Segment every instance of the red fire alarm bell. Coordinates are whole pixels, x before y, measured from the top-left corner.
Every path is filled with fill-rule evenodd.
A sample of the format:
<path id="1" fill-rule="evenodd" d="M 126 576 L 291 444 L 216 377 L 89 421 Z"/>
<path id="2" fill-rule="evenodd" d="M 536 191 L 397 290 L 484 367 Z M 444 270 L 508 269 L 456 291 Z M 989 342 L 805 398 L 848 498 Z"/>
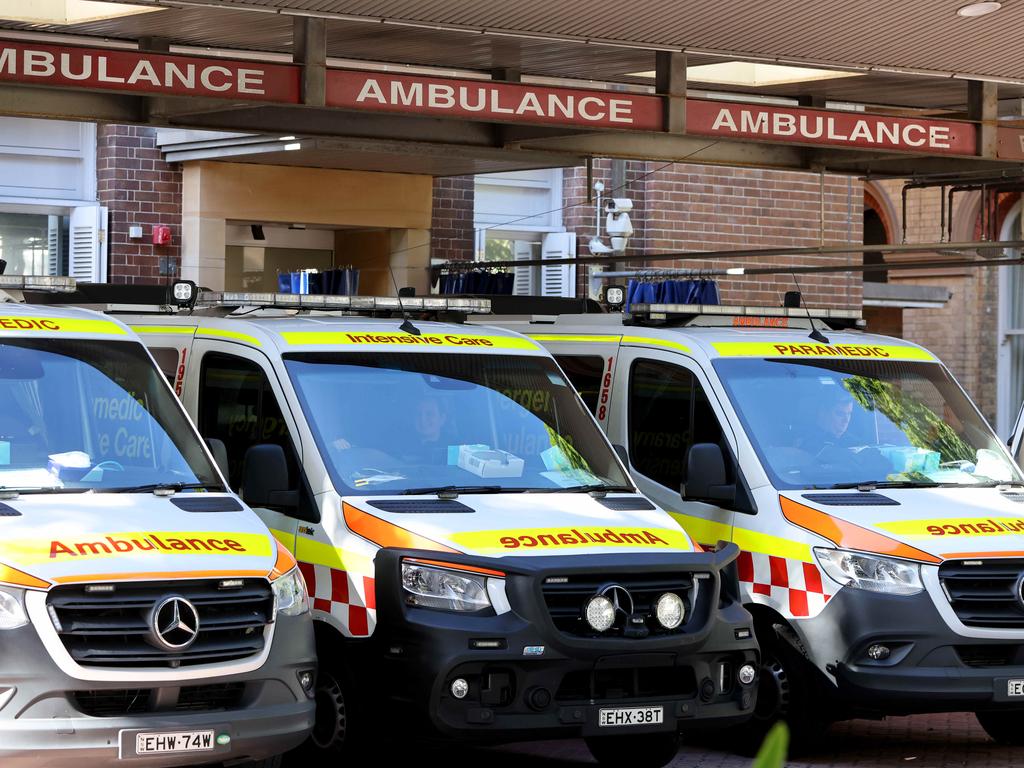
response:
<path id="1" fill-rule="evenodd" d="M 171 230 L 169 226 L 165 225 L 154 225 L 152 229 L 152 243 L 155 245 L 160 245 L 162 246 L 171 244 Z"/>

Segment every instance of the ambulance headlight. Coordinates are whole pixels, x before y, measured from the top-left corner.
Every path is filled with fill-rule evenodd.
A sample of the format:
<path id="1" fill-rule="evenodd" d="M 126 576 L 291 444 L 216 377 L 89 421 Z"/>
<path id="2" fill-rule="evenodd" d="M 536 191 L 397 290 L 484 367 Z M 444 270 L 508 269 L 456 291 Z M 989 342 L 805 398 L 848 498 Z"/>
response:
<path id="1" fill-rule="evenodd" d="M 0 630 L 13 629 L 29 624 L 24 605 L 24 591 L 10 588 L 0 588 Z"/>
<path id="2" fill-rule="evenodd" d="M 919 593 L 924 589 L 918 564 L 903 560 L 825 548 L 815 548 L 814 551 L 820 565 L 831 578 L 842 585 L 877 592 L 900 595 L 909 595 Z"/>
<path id="3" fill-rule="evenodd" d="M 309 609 L 309 601 L 304 580 L 299 570 L 295 568 L 288 573 L 273 581 L 272 585 L 277 613 L 286 616 L 297 616 L 306 613 Z"/>
<path id="4" fill-rule="evenodd" d="M 402 586 L 404 591 L 406 605 L 460 612 L 473 612 L 482 610 L 493 606 L 488 594 L 487 577 L 466 571 L 458 571 L 446 568 L 425 565 L 410 561 L 403 561 L 401 565 Z"/>

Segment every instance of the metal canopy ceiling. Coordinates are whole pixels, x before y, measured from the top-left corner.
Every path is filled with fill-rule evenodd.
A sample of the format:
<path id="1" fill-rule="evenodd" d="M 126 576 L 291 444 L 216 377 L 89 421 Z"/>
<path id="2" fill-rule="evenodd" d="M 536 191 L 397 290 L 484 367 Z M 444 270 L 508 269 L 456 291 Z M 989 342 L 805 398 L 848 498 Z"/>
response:
<path id="1" fill-rule="evenodd" d="M 993 15 L 974 19 L 959 18 L 954 11 L 967 0 L 903 0 L 888 4 L 823 1 L 739 0 L 728 6 L 690 0 L 646 0 L 619 11 L 604 3 L 563 0 L 554 14 L 548 1 L 527 0 L 505 5 L 482 0 L 395 0 L 383 3 L 355 0 L 190 0 L 190 7 L 173 7 L 163 0 L 133 0 L 137 3 L 169 6 L 160 12 L 73 25 L 39 25 L 0 20 L 0 28 L 33 32 L 61 33 L 128 41 L 157 36 L 178 45 L 224 50 L 290 54 L 292 47 L 294 13 L 363 15 L 364 20 L 329 18 L 327 24 L 328 56 L 344 59 L 482 71 L 510 67 L 535 76 L 653 85 L 652 79 L 630 77 L 630 73 L 653 70 L 655 48 L 687 49 L 691 66 L 721 61 L 711 50 L 750 59 L 763 58 L 847 68 L 874 67 L 909 70 L 896 72 L 861 69 L 856 77 L 755 88 L 729 87 L 729 92 L 794 98 L 798 97 L 904 108 L 962 111 L 966 100 L 965 75 L 1022 81 L 1000 84 L 1000 99 L 1024 98 L 1024 49 L 1012 43 L 1024 29 L 1024 2 L 1011 3 Z M 403 25 L 399 19 L 415 25 L 456 25 L 569 38 L 558 40 Z M 691 81 L 690 90 L 725 90 Z M 626 47 L 586 41 L 628 40 Z"/>
<path id="2" fill-rule="evenodd" d="M 519 0 L 511 4 L 488 0 L 189 0 L 188 5 L 332 16 L 376 22 L 402 23 L 480 32 L 531 35 L 552 39 L 624 44 L 651 50 L 661 48 L 842 66 L 885 67 L 963 75 L 1024 79 L 1024 50 L 1014 44 L 1024 30 L 1024 3 L 1009 1 L 998 12 L 974 19 L 960 18 L 955 11 L 968 0 L 892 0 L 888 2 L 837 0 L 735 0 L 711 3 L 706 0 L 639 0 L 626 4 L 580 0 Z M 175 6 L 174 0 L 130 0 L 134 3 Z"/>

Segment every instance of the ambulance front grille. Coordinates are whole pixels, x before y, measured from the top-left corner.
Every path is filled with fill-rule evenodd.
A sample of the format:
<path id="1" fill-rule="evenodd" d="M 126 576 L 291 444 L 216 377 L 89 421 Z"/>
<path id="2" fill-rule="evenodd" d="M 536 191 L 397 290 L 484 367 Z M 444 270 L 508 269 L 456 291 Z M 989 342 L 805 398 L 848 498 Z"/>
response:
<path id="1" fill-rule="evenodd" d="M 686 632 L 691 629 L 701 611 L 696 609 L 698 602 L 698 583 L 690 572 L 663 572 L 639 574 L 622 574 L 608 572 L 597 574 L 575 574 L 568 576 L 548 576 L 543 579 L 542 590 L 548 612 L 556 628 L 566 634 L 582 637 L 642 637 Z M 590 598 L 604 591 L 613 596 L 612 586 L 622 587 L 628 593 L 632 601 L 633 615 L 645 619 L 639 632 L 630 630 L 630 623 L 624 611 L 617 615 L 615 625 L 604 633 L 596 633 L 584 619 L 585 607 Z M 660 596 L 671 591 L 683 599 L 685 607 L 685 620 L 676 630 L 666 630 L 655 619 L 655 605 Z M 641 625 L 633 625 L 634 630 Z"/>
<path id="2" fill-rule="evenodd" d="M 264 648 L 264 630 L 274 617 L 274 601 L 270 583 L 262 579 L 241 579 L 241 586 L 233 586 L 214 580 L 115 583 L 102 586 L 113 591 L 95 591 L 96 585 L 68 585 L 55 587 L 48 595 L 48 609 L 61 641 L 74 661 L 84 666 L 111 668 L 165 667 L 171 668 L 236 661 L 260 654 Z M 183 597 L 194 606 L 199 617 L 198 631 L 192 644 L 180 651 L 167 651 L 152 638 L 151 615 L 155 606 L 171 595 Z"/>
<path id="3" fill-rule="evenodd" d="M 939 571 L 940 581 L 954 611 L 961 622 L 966 626 L 998 628 L 1024 628 L 1024 604 L 1019 583 L 1024 572 L 1024 559 L 981 559 L 977 560 L 954 560 L 941 564 Z"/>

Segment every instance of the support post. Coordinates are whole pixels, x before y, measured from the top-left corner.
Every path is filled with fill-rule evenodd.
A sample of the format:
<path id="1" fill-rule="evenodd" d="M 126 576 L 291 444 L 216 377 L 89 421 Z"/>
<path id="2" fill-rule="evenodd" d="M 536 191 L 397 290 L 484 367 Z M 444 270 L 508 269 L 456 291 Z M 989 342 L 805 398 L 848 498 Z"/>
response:
<path id="1" fill-rule="evenodd" d="M 967 82 L 968 92 L 968 119 L 978 122 L 977 155 L 988 158 L 996 158 L 998 149 L 997 135 L 998 127 L 998 88 L 997 83 L 971 80 Z"/>
<path id="2" fill-rule="evenodd" d="M 521 82 L 521 70 L 516 67 L 498 67 L 491 70 L 491 79 L 497 81 L 515 83 Z"/>
<path id="3" fill-rule="evenodd" d="M 311 106 L 324 106 L 326 101 L 326 20 L 322 18 L 304 17 L 295 17 L 293 31 L 293 61 L 302 65 L 302 99 L 304 104 Z"/>
<path id="4" fill-rule="evenodd" d="M 656 55 L 656 92 L 664 98 L 665 105 L 664 122 L 664 131 L 683 135 L 686 131 L 687 58 L 685 53 L 678 52 L 658 51 Z"/>

